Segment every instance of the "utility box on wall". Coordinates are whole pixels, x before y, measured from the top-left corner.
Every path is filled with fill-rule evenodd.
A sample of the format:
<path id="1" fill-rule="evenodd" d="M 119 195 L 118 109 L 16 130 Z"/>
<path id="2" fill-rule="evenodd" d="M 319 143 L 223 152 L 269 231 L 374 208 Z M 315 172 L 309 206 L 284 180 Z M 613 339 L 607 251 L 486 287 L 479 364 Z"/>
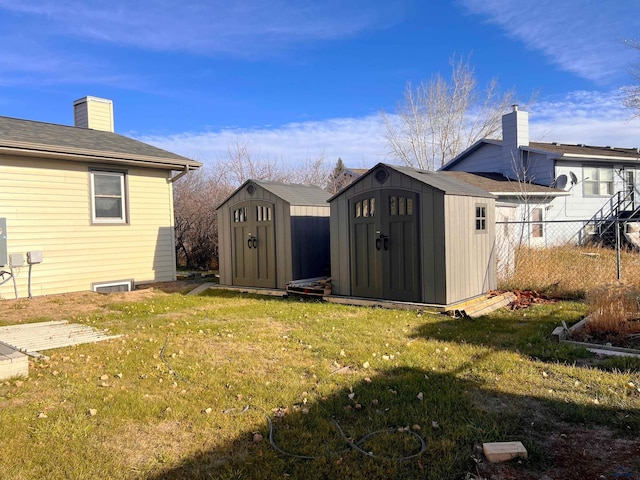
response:
<path id="1" fill-rule="evenodd" d="M 7 265 L 7 244 L 6 223 L 6 218 L 0 218 L 0 266 Z"/>

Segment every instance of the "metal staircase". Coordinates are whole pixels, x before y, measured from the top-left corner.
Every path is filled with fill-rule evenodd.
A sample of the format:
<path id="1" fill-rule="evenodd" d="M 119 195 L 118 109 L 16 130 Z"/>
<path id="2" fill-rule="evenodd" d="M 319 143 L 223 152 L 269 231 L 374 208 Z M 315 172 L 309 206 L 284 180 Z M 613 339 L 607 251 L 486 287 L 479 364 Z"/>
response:
<path id="1" fill-rule="evenodd" d="M 596 243 L 608 246 L 615 246 L 616 242 L 616 224 L 620 230 L 620 241 L 636 248 L 640 248 L 637 242 L 627 236 L 627 225 L 631 222 L 640 222 L 640 201 L 638 206 L 634 206 L 634 192 L 616 192 L 607 202 L 602 208 L 595 213 L 591 219 L 586 222 L 577 234 L 578 243 L 582 245 L 592 243 Z"/>

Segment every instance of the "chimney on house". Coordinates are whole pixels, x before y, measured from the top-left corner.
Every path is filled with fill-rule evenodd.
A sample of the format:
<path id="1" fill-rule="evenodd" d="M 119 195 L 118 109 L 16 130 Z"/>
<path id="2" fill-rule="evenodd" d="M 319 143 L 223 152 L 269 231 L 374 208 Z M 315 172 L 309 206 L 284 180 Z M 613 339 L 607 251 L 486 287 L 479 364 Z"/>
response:
<path id="1" fill-rule="evenodd" d="M 528 112 L 518 110 L 518 105 L 514 104 L 512 112 L 502 116 L 502 127 L 503 139 L 502 143 L 503 171 L 504 175 L 511 178 L 524 180 L 524 167 L 520 147 L 529 146 L 529 131 Z"/>
<path id="2" fill-rule="evenodd" d="M 74 110 L 74 125 L 77 127 L 89 128 L 90 129 L 114 132 L 113 107 L 113 102 L 110 100 L 91 96 L 87 96 L 73 102 Z"/>

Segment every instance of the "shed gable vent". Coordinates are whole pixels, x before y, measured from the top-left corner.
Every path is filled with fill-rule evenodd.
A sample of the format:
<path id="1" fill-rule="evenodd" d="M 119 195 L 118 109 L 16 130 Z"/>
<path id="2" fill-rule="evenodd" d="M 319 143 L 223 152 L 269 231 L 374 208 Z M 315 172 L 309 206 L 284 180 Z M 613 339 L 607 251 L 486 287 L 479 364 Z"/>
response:
<path id="1" fill-rule="evenodd" d="M 381 184 L 385 183 L 389 177 L 389 173 L 385 170 L 387 169 L 379 168 L 375 173 L 375 179 Z"/>

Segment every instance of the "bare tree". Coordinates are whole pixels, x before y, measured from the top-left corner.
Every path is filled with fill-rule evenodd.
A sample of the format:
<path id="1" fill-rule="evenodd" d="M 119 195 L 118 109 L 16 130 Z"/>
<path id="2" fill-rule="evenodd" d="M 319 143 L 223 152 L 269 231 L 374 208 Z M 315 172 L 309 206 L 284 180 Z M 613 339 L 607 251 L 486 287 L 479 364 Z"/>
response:
<path id="1" fill-rule="evenodd" d="M 174 201 L 175 223 L 176 253 L 179 266 L 189 269 L 205 270 L 217 267 L 218 252 L 216 207 L 231 193 L 232 187 L 224 180 L 220 170 L 210 171 L 205 168 L 185 176 L 174 184 Z"/>
<path id="2" fill-rule="evenodd" d="M 624 105 L 635 110 L 637 116 L 640 116 L 640 64 L 637 64 L 631 68 L 630 73 L 637 83 L 637 84 L 626 88 L 624 92 L 625 96 L 624 101 Z M 640 51 L 640 42 L 636 40 L 627 40 L 625 44 L 639 51 Z"/>
<path id="3" fill-rule="evenodd" d="M 405 164 L 427 170 L 435 170 L 481 138 L 495 137 L 500 130 L 502 115 L 513 102 L 514 94 L 512 90 L 499 94 L 497 80 L 492 80 L 482 92 L 478 88 L 476 78 L 468 60 L 451 58 L 452 71 L 450 80 L 445 79 L 438 73 L 428 82 L 421 82 L 416 88 L 409 82 L 405 89 L 403 101 L 399 105 L 395 115 L 380 113 L 386 129 L 386 137 L 392 154 Z"/>

